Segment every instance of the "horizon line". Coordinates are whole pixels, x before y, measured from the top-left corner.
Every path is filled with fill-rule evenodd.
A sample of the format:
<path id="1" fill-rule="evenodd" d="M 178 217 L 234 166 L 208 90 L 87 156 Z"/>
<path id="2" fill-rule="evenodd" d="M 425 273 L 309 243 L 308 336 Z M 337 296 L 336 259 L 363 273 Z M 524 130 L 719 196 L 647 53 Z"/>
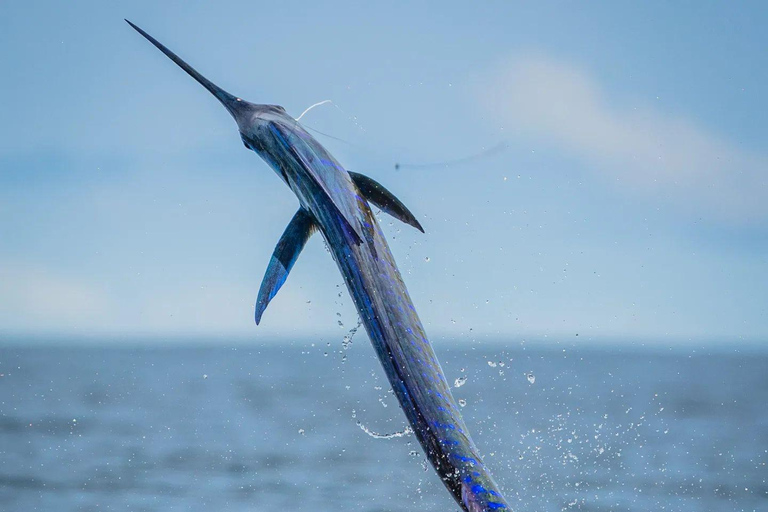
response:
<path id="1" fill-rule="evenodd" d="M 102 348 L 106 349 L 210 347 L 215 348 L 306 346 L 336 338 L 341 342 L 346 331 L 337 333 L 325 332 L 316 335 L 300 334 L 293 336 L 286 334 L 252 335 L 241 333 L 214 333 L 210 332 L 192 333 L 171 332 L 167 333 L 102 333 L 96 332 L 86 333 L 6 332 L 0 331 L 0 349 L 11 348 Z M 677 350 L 682 349 L 726 351 L 745 349 L 752 351 L 768 351 L 768 339 L 762 337 L 726 336 L 650 336 L 607 334 L 580 336 L 576 334 L 565 335 L 553 334 L 476 334 L 471 337 L 443 334 L 431 335 L 432 342 L 447 347 L 469 347 L 486 346 L 516 350 L 565 348 L 572 349 L 633 350 Z M 369 342 L 366 333 L 362 332 L 362 336 Z"/>

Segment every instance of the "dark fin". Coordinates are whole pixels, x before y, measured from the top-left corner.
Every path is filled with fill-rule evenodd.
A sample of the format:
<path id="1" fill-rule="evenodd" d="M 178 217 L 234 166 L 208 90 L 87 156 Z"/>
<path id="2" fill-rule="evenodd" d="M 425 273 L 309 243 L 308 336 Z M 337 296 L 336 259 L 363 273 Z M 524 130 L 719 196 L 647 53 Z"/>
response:
<path id="1" fill-rule="evenodd" d="M 408 210 L 406 206 L 389 191 L 376 181 L 364 175 L 353 172 L 348 172 L 351 178 L 365 198 L 371 203 L 396 218 L 414 227 L 424 234 L 424 229 L 412 213 Z"/>
<path id="2" fill-rule="evenodd" d="M 360 245 L 362 242 L 361 232 L 356 229 L 355 225 L 360 223 L 353 218 L 347 218 L 342 210 L 335 201 L 331 192 L 320 178 L 317 172 L 316 166 L 311 163 L 306 161 L 302 156 L 290 142 L 289 135 L 282 126 L 274 122 L 268 122 L 269 128 L 285 148 L 289 151 L 296 161 L 301 163 L 304 170 L 309 174 L 309 178 L 313 180 L 336 211 L 346 231 L 352 239 L 355 245 Z"/>
<path id="3" fill-rule="evenodd" d="M 277 244 L 271 258 L 260 288 L 255 308 L 255 319 L 257 326 L 267 306 L 284 283 L 298 256 L 309 238 L 316 230 L 316 225 L 312 216 L 304 209 L 300 208 L 290 222 Z"/>

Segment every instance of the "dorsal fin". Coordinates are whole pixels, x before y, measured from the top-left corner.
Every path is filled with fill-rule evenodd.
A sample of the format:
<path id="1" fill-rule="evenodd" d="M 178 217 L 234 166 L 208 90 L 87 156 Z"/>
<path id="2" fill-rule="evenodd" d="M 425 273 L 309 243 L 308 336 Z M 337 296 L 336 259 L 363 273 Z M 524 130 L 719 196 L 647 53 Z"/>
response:
<path id="1" fill-rule="evenodd" d="M 349 211 L 343 208 L 332 188 L 322 179 L 322 172 L 326 163 L 317 160 L 313 162 L 309 160 L 300 152 L 292 141 L 292 137 L 299 137 L 288 131 L 278 123 L 273 122 L 269 122 L 268 126 L 279 142 L 294 157 L 296 161 L 302 163 L 301 167 L 322 191 L 326 198 L 334 208 L 338 214 L 340 220 L 356 245 L 359 245 L 362 241 L 362 229 L 359 221 L 352 216 Z M 338 172 L 337 168 L 334 172 Z"/>
<path id="2" fill-rule="evenodd" d="M 363 195 L 369 202 L 396 218 L 414 227 L 424 233 L 424 229 L 415 217 L 400 200 L 395 197 L 392 193 L 380 184 L 371 178 L 359 173 L 349 172 L 350 177 Z"/>
<path id="3" fill-rule="evenodd" d="M 316 225 L 312 216 L 305 209 L 300 208 L 291 220 L 277 244 L 275 248 L 259 290 L 255 308 L 255 319 L 257 326 L 267 306 L 284 283 L 298 256 L 309 238 L 316 230 Z"/>

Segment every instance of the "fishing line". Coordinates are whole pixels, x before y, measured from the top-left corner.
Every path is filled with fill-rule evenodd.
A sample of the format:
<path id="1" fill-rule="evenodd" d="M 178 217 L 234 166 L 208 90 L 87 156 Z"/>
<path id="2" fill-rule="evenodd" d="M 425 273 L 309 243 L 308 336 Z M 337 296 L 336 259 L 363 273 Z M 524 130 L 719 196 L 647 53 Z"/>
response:
<path id="1" fill-rule="evenodd" d="M 448 167 L 467 163 L 494 155 L 503 151 L 509 147 L 509 145 L 506 141 L 502 141 L 497 144 L 489 148 L 478 153 L 455 159 L 440 162 L 426 163 L 395 163 L 394 167 L 397 170 L 405 168 L 416 169 L 427 169 L 435 167 Z"/>
<path id="2" fill-rule="evenodd" d="M 449 160 L 435 162 L 415 163 L 401 163 L 396 161 L 394 165 L 395 170 L 406 169 L 428 169 L 437 167 L 441 167 L 445 168 L 468 163 L 495 155 L 505 150 L 509 147 L 509 143 L 504 140 L 491 147 L 470 155 Z M 341 142 L 362 151 L 378 156 L 383 159 L 391 159 L 386 155 L 370 147 L 345 140 L 318 130 L 308 125 L 303 125 L 307 128 L 318 134 L 336 141 Z M 365 132 L 365 129 L 356 121 L 356 117 L 347 115 L 340 107 L 331 100 L 327 99 L 316 103 L 307 108 L 296 120 L 298 122 L 303 116 L 316 107 L 329 103 L 335 107 L 358 127 L 361 131 Z"/>
<path id="3" fill-rule="evenodd" d="M 314 104 L 304 110 L 298 118 L 296 118 L 296 121 L 298 121 L 306 114 L 311 110 L 316 107 L 320 106 L 327 103 L 332 103 L 332 100 L 328 99 L 327 99 Z"/>

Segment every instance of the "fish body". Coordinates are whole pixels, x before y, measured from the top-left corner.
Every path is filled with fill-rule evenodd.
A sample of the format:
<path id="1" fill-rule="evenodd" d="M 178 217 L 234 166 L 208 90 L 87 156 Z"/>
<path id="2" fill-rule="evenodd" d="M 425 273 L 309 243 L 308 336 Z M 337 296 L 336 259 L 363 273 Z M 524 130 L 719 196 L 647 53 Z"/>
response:
<path id="1" fill-rule="evenodd" d="M 218 88 L 144 31 L 131 24 L 139 32 L 217 97 L 236 120 L 244 146 L 259 154 L 291 189 L 299 200 L 300 208 L 278 243 L 267 270 L 256 305 L 256 320 L 258 324 L 267 305 L 281 287 L 308 238 L 317 230 L 322 234 L 340 271 L 394 392 L 428 459 L 458 504 L 467 512 L 481 512 L 508 509 L 508 505 L 482 460 L 469 432 L 409 295 L 385 237 L 371 208 L 370 203 L 423 231 L 420 224 L 401 202 L 382 186 L 365 176 L 346 171 L 332 155 L 281 107 L 249 103 Z"/>

